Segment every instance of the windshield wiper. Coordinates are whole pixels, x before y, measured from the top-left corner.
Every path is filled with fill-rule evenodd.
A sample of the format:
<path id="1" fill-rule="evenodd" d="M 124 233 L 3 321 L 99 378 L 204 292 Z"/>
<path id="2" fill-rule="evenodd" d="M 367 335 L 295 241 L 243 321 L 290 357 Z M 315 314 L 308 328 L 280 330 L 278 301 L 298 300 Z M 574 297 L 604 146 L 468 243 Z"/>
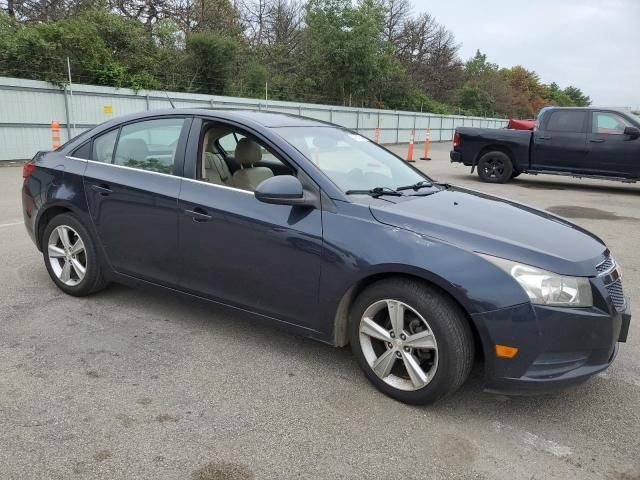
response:
<path id="1" fill-rule="evenodd" d="M 377 187 L 367 190 L 348 190 L 345 192 L 347 195 L 356 194 L 365 194 L 370 195 L 375 198 L 383 195 L 392 196 L 403 196 L 403 193 L 392 189 L 388 187 Z"/>
<path id="2" fill-rule="evenodd" d="M 434 185 L 433 182 L 427 181 L 421 181 L 412 185 L 402 186 L 397 188 L 396 191 L 398 192 L 406 190 L 414 190 L 416 191 L 422 188 L 432 187 Z"/>

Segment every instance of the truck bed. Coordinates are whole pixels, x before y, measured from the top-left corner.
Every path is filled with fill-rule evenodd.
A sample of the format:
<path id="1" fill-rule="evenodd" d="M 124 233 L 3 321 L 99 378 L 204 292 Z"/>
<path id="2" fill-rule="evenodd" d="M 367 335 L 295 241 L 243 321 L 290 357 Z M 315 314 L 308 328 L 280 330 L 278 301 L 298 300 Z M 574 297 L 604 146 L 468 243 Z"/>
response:
<path id="1" fill-rule="evenodd" d="M 451 156 L 451 160 L 455 162 L 459 162 L 469 166 L 475 165 L 480 156 L 486 151 L 498 149 L 499 150 L 505 150 L 514 161 L 514 167 L 519 170 L 526 170 L 528 167 L 532 135 L 532 131 L 504 129 L 472 128 L 468 127 L 460 127 L 457 130 L 461 138 L 464 138 L 464 156 L 462 150 L 458 150 L 454 149 Z"/>

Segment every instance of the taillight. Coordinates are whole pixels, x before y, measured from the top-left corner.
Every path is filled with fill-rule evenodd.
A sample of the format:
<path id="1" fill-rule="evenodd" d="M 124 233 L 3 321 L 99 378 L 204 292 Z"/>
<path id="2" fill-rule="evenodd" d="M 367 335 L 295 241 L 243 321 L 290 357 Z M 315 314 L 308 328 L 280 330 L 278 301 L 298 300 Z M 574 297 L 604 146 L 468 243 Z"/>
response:
<path id="1" fill-rule="evenodd" d="M 460 135 L 458 131 L 456 130 L 454 133 L 453 141 L 453 145 L 454 149 L 460 145 Z"/>
<path id="2" fill-rule="evenodd" d="M 22 175 L 24 179 L 26 179 L 35 171 L 36 167 L 34 160 L 30 160 L 30 161 L 24 164 L 23 169 Z"/>

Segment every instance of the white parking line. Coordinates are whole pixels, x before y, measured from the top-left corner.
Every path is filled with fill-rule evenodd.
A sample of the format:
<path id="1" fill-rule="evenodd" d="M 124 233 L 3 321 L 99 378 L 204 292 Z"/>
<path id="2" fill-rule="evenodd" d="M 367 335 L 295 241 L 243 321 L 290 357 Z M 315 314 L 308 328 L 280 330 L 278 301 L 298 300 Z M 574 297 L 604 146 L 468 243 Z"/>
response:
<path id="1" fill-rule="evenodd" d="M 21 225 L 25 222 L 14 222 L 12 223 L 0 224 L 0 228 L 9 227 L 14 226 Z"/>

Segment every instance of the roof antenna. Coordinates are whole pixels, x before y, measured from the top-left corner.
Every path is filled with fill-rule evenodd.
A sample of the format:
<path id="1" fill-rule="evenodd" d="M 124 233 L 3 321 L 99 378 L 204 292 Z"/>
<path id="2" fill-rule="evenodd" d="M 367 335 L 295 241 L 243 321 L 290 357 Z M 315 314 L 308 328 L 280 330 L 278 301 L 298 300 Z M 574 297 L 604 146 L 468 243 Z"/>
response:
<path id="1" fill-rule="evenodd" d="M 166 90 L 164 92 L 172 107 L 172 109 L 175 109 L 176 108 L 172 100 L 169 96 Z"/>

